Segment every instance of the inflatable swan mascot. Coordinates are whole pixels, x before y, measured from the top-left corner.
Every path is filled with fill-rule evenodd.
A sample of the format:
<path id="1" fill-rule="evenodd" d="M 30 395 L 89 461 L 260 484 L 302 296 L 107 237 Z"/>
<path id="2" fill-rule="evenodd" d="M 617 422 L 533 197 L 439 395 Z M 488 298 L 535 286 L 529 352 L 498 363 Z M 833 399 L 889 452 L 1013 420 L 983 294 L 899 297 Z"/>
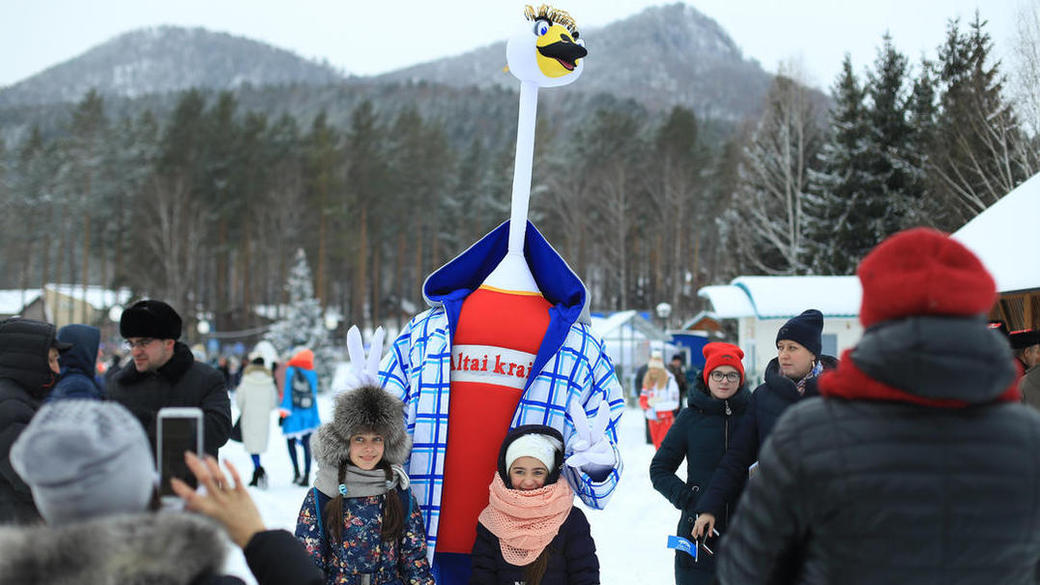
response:
<path id="1" fill-rule="evenodd" d="M 589 326 L 588 295 L 583 283 L 533 225 L 527 222 L 538 88 L 564 86 L 580 77 L 587 52 L 574 20 L 566 12 L 543 5 L 537 9 L 527 6 L 522 31 L 507 42 L 508 70 L 520 80 L 519 122 L 510 219 L 430 275 L 423 284 L 423 295 L 431 308 L 411 319 L 383 357 L 375 381 L 404 402 L 406 422 L 414 444 L 406 467 L 425 518 L 427 545 L 438 585 L 467 584 L 478 515 L 488 503 L 488 486 L 496 470 L 499 446 L 510 428 L 537 423 L 557 428 L 565 438 L 566 461 L 562 475 L 586 505 L 603 509 L 621 478 L 622 463 L 617 447 L 616 425 L 624 408 L 622 389 L 601 340 L 594 337 Z"/>

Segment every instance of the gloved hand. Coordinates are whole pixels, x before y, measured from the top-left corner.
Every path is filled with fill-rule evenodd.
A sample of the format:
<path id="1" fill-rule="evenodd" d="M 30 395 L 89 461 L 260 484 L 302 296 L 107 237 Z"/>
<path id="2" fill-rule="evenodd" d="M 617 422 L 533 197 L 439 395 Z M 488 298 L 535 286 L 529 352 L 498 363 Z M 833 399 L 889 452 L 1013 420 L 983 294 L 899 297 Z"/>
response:
<path id="1" fill-rule="evenodd" d="M 606 400 L 602 400 L 599 405 L 595 418 L 590 423 L 582 406 L 576 401 L 571 401 L 568 406 L 568 410 L 575 428 L 575 433 L 568 446 L 572 449 L 572 453 L 566 460 L 566 465 L 580 469 L 591 475 L 611 469 L 616 465 L 614 450 L 606 433 L 606 429 L 610 421 L 610 407 Z"/>
<path id="2" fill-rule="evenodd" d="M 350 366 L 356 382 L 349 387 L 357 387 L 363 385 L 379 385 L 378 374 L 385 332 L 382 327 L 377 328 L 372 338 L 370 353 L 366 356 L 359 328 L 355 325 L 349 329 L 347 336 L 347 346 L 351 364 Z"/>

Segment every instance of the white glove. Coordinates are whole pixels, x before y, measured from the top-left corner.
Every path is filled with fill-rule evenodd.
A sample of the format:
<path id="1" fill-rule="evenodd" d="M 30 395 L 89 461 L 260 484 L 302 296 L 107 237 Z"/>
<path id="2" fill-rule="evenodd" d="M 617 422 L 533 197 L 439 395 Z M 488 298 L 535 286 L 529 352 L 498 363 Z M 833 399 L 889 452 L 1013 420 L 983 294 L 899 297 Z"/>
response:
<path id="1" fill-rule="evenodd" d="M 572 453 L 566 460 L 566 465 L 576 468 L 581 468 L 588 473 L 592 471 L 601 471 L 615 467 L 616 461 L 613 448 L 606 433 L 606 429 L 610 421 L 610 407 L 606 400 L 602 400 L 599 405 L 595 418 L 590 422 L 587 418 L 585 411 L 577 401 L 571 401 L 568 406 L 568 410 L 575 428 L 575 433 L 568 446 L 572 448 Z"/>
<path id="2" fill-rule="evenodd" d="M 350 366 L 355 378 L 355 387 L 363 385 L 379 385 L 378 375 L 385 332 L 382 327 L 377 328 L 372 339 L 370 352 L 367 357 L 364 349 L 361 334 L 357 326 L 353 325 L 347 333 L 347 346 L 350 359 Z"/>

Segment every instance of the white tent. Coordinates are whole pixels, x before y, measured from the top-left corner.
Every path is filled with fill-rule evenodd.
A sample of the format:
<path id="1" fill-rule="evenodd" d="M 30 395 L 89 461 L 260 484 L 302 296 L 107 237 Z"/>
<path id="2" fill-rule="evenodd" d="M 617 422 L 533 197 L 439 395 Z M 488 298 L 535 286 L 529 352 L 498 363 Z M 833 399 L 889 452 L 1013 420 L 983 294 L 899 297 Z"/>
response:
<path id="1" fill-rule="evenodd" d="M 1035 256 L 1040 249 L 1040 173 L 1020 185 L 951 235 L 973 251 L 982 261 L 996 281 L 998 290 L 1003 293 L 1036 289 L 1040 289 L 1040 263 Z"/>

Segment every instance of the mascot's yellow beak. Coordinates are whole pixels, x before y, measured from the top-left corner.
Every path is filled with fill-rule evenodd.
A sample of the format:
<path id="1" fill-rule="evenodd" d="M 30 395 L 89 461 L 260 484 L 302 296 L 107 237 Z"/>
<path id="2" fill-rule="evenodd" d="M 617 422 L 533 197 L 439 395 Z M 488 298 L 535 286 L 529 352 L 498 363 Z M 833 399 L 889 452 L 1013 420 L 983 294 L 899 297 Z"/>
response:
<path id="1" fill-rule="evenodd" d="M 547 77 L 558 78 L 572 73 L 577 66 L 579 60 L 587 55 L 587 51 L 582 42 L 573 39 L 566 27 L 556 24 L 546 27 L 546 21 L 540 19 L 536 24 L 536 33 L 546 31 L 538 36 L 536 42 L 536 61 L 541 72 Z M 538 29 L 539 23 L 543 27 Z"/>

